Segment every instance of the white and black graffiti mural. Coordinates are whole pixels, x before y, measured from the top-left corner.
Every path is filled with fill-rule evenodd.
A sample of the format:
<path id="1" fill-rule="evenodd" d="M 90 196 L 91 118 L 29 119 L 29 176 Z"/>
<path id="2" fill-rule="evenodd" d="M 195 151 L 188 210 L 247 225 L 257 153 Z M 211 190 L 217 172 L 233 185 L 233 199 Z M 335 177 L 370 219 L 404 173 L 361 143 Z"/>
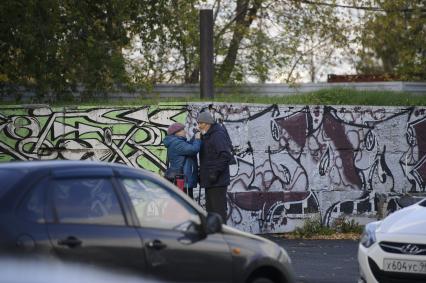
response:
<path id="1" fill-rule="evenodd" d="M 424 110 L 415 108 L 358 107 L 251 105 L 200 105 L 189 105 L 188 125 L 195 125 L 196 114 L 200 111 L 207 110 L 213 112 L 216 119 L 227 127 L 238 156 L 238 164 L 232 166 L 232 182 L 228 191 L 229 223 L 251 232 L 273 232 L 290 231 L 302 223 L 303 219 L 319 214 L 325 224 L 329 225 L 336 218 L 344 214 L 352 216 L 374 217 L 379 209 L 385 209 L 386 214 L 399 208 L 398 202 L 399 196 L 408 193 L 425 192 L 426 171 L 424 167 L 426 122 Z M 379 202 L 384 195 L 386 207 L 380 207 Z"/>
<path id="2" fill-rule="evenodd" d="M 320 215 L 323 223 L 328 225 L 343 214 L 359 219 L 373 217 L 379 212 L 386 214 L 399 208 L 399 198 L 407 193 L 414 194 L 424 193 L 426 186 L 426 114 L 423 108 L 312 106 L 259 105 L 245 104 L 216 104 L 195 103 L 186 105 L 161 105 L 134 107 L 25 108 L 21 107 L 0 109 L 0 161 L 46 159 L 85 159 L 117 162 L 158 172 L 165 169 L 165 150 L 161 142 L 169 125 L 176 121 L 186 123 L 189 134 L 197 126 L 196 119 L 200 111 L 211 111 L 218 122 L 225 125 L 231 137 L 237 157 L 237 164 L 231 166 L 232 179 L 228 191 L 228 224 L 249 232 L 262 233 L 291 231 L 309 217 Z"/>

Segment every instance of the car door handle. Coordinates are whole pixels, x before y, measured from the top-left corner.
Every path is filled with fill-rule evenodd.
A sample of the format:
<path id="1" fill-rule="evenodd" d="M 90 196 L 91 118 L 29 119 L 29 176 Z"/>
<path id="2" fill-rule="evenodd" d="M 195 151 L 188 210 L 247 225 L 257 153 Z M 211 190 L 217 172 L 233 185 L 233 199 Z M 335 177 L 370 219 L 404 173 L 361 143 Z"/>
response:
<path id="1" fill-rule="evenodd" d="M 78 246 L 81 246 L 82 242 L 82 241 L 77 238 L 73 236 L 70 236 L 65 239 L 59 240 L 58 241 L 58 245 L 67 246 L 71 248 L 74 248 Z"/>
<path id="2" fill-rule="evenodd" d="M 159 240 L 152 240 L 154 241 L 147 242 L 146 245 L 148 248 L 157 249 L 157 250 L 166 248 L 167 246 L 167 245 L 163 243 Z"/>

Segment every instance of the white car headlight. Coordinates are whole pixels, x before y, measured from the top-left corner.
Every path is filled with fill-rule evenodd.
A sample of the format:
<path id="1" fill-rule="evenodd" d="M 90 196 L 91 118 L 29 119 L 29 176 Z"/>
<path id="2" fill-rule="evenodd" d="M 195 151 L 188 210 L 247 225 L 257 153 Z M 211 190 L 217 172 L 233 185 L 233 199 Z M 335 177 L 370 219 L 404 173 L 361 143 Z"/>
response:
<path id="1" fill-rule="evenodd" d="M 381 221 L 375 221 L 377 222 L 372 222 L 367 224 L 364 229 L 360 242 L 363 246 L 368 248 L 376 242 L 376 230 L 380 227 L 381 223 Z"/>

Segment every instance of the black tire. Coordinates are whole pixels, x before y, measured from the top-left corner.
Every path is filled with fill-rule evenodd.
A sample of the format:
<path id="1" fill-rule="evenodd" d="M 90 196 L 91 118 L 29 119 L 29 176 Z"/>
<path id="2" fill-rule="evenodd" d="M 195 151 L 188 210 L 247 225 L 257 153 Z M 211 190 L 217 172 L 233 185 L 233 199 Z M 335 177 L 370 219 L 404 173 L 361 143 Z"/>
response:
<path id="1" fill-rule="evenodd" d="M 275 283 L 275 282 L 268 278 L 264 277 L 258 277 L 250 281 L 250 283 Z"/>

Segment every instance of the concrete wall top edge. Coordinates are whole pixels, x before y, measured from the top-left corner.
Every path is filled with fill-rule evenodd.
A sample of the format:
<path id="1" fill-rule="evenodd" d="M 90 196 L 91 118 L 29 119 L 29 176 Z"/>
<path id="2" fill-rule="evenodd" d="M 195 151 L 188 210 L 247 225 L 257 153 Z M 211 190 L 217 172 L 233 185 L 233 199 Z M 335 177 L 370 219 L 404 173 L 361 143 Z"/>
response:
<path id="1" fill-rule="evenodd" d="M 230 108 L 244 106 L 248 106 L 252 108 L 256 108 L 263 109 L 270 107 L 272 105 L 276 105 L 283 108 L 290 108 L 290 110 L 302 109 L 308 107 L 312 109 L 318 108 L 320 110 L 325 106 L 335 108 L 340 110 L 345 109 L 348 111 L 353 112 L 363 111 L 363 109 L 374 110 L 385 110 L 392 113 L 414 108 L 414 106 L 388 106 L 366 105 L 318 105 L 314 104 L 308 105 L 300 104 L 270 104 L 248 103 L 243 103 L 221 102 L 194 102 L 187 105 L 191 105 L 205 107 L 210 105 L 215 106 L 227 106 Z M 422 108 L 426 109 L 426 107 L 422 106 L 415 107 L 422 110 Z"/>
<path id="2" fill-rule="evenodd" d="M 63 108 L 65 110 L 93 108 L 100 108 L 105 109 L 112 108 L 117 109 L 134 108 L 164 106 L 162 107 L 185 106 L 207 107 L 222 106 L 226 106 L 230 108 L 240 107 L 244 106 L 256 109 L 264 109 L 270 107 L 271 105 L 275 105 L 281 108 L 289 108 L 289 111 L 293 111 L 299 109 L 303 109 L 307 107 L 312 110 L 316 109 L 320 110 L 324 107 L 331 107 L 342 111 L 357 112 L 361 112 L 367 110 L 371 110 L 375 111 L 382 110 L 392 113 L 414 108 L 421 109 L 426 109 L 426 106 L 388 106 L 366 105 L 321 105 L 313 104 L 309 105 L 299 104 L 271 104 L 227 102 L 195 102 L 183 103 L 179 102 L 175 103 L 171 103 L 161 102 L 157 104 L 123 105 L 99 105 L 101 106 L 85 105 L 52 106 L 44 104 L 24 104 L 4 105 L 0 105 L 0 109 L 29 109 L 46 108 L 59 109 Z"/>

